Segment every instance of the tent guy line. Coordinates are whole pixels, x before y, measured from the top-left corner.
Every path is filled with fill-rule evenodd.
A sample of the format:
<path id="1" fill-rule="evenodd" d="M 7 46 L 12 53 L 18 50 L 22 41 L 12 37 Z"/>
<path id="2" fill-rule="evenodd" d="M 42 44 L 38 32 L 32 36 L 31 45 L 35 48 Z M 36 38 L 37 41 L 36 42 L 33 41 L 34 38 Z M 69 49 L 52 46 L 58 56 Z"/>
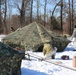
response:
<path id="1" fill-rule="evenodd" d="M 58 66 L 68 69 L 75 71 L 76 71 L 76 68 L 69 67 L 65 65 L 57 63 L 57 62 L 47 60 L 43 60 L 43 58 L 39 56 L 32 53 L 28 53 L 29 55 L 30 56 L 40 60 L 43 61 L 53 64 L 57 66 Z M 52 60 L 53 60 L 53 59 L 52 58 Z"/>

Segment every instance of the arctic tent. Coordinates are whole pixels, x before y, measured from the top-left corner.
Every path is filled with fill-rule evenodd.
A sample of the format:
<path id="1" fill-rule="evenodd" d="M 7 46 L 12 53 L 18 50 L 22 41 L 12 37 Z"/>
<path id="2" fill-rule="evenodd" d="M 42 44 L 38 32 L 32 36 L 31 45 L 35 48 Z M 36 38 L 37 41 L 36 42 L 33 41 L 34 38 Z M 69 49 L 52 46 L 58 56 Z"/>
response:
<path id="1" fill-rule="evenodd" d="M 17 47 L 18 46 L 25 49 L 26 50 L 33 49 L 34 51 L 38 51 L 41 46 L 43 46 L 44 43 L 48 42 L 53 45 L 53 46 L 58 48 L 58 51 L 63 51 L 64 49 L 70 41 L 63 37 L 62 37 L 55 33 L 49 30 L 42 25 L 39 24 L 35 22 L 32 23 L 22 28 L 18 28 L 16 31 L 9 34 L 5 37 L 4 36 L 3 41 L 4 43 L 9 45 L 13 47 Z"/>

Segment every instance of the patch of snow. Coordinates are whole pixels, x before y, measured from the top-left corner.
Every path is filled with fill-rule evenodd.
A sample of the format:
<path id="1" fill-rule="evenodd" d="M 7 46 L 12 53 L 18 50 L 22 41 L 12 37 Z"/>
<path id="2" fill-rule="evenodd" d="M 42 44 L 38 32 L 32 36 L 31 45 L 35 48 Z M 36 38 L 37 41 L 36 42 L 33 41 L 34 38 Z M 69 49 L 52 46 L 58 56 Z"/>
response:
<path id="1" fill-rule="evenodd" d="M 0 34 L 0 41 L 2 41 L 2 38 L 6 36 L 7 35 L 2 34 L 1 36 Z"/>

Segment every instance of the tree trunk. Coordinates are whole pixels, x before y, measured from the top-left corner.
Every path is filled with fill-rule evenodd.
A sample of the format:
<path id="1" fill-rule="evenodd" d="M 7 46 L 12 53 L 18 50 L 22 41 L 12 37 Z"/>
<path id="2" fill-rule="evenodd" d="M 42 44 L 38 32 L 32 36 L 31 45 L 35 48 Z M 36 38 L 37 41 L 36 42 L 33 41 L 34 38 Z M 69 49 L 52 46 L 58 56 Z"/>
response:
<path id="1" fill-rule="evenodd" d="M 32 24 L 32 16 L 33 4 L 33 0 L 31 0 L 31 8 L 30 17 L 30 21 Z"/>
<path id="2" fill-rule="evenodd" d="M 45 0 L 44 11 L 44 25 L 45 27 L 46 17 L 46 10 L 47 0 Z"/>
<path id="3" fill-rule="evenodd" d="M 5 0 L 5 12 L 4 17 L 4 21 L 5 33 L 9 34 L 8 33 L 8 30 L 6 22 L 6 18 L 7 8 L 7 0 Z"/>
<path id="4" fill-rule="evenodd" d="M 22 0 L 22 4 L 21 8 L 20 15 L 21 27 L 23 27 L 25 22 L 25 0 Z"/>
<path id="5" fill-rule="evenodd" d="M 53 28 L 52 24 L 54 12 L 57 6 L 59 5 L 60 1 L 55 5 L 55 6 L 52 12 L 52 15 L 50 19 L 51 19 L 51 28 L 49 29 L 53 29 L 52 26 Z"/>
<path id="6" fill-rule="evenodd" d="M 74 11 L 73 2 L 74 4 L 73 0 L 72 1 L 72 30 L 71 35 L 73 33 L 74 25 Z"/>
<path id="7" fill-rule="evenodd" d="M 37 0 L 37 22 L 39 22 L 39 6 L 40 0 Z"/>
<path id="8" fill-rule="evenodd" d="M 3 26 L 2 19 L 1 8 L 1 0 L 0 1 L 0 34 L 3 33 Z"/>
<path id="9" fill-rule="evenodd" d="M 63 7 L 63 0 L 61 0 L 61 9 L 60 14 L 61 12 L 60 16 L 61 14 L 61 31 L 63 31 L 63 23 L 62 19 L 64 19 L 62 17 L 63 13 L 62 15 Z"/>
<path id="10" fill-rule="evenodd" d="M 68 0 L 69 2 L 69 34 L 71 34 L 71 9 L 70 4 L 70 0 Z"/>

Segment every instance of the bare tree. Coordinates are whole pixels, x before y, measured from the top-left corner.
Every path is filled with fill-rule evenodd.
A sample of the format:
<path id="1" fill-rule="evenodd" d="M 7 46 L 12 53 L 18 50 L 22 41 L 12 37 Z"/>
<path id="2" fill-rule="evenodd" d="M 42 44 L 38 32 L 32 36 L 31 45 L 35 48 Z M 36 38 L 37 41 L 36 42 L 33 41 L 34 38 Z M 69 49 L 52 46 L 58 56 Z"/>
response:
<path id="1" fill-rule="evenodd" d="M 0 1 L 0 20 L 1 18 L 1 0 Z"/>
<path id="2" fill-rule="evenodd" d="M 55 10 L 57 6 L 60 6 L 60 2 L 62 1 L 59 1 L 55 6 L 52 12 L 51 19 L 50 17 L 51 21 L 50 19 L 51 23 L 51 30 L 53 28 L 52 25 L 54 14 Z"/>
<path id="3" fill-rule="evenodd" d="M 52 20 L 54 12 L 57 6 L 60 6 L 61 7 L 60 12 L 60 20 L 61 20 L 60 24 L 61 28 L 60 26 L 62 32 L 63 30 L 63 24 L 62 20 L 63 18 L 62 17 L 63 13 L 62 15 L 63 9 L 63 0 L 61 0 L 58 2 L 57 3 L 54 8 L 52 12 L 51 21 L 51 27 L 52 25 Z"/>
<path id="4" fill-rule="evenodd" d="M 2 5 L 4 5 L 4 0 L 0 0 L 0 33 L 3 33 L 3 27 L 2 16 Z"/>
<path id="5" fill-rule="evenodd" d="M 4 3 L 5 6 L 5 8 L 4 12 L 5 10 L 4 15 L 4 22 L 5 32 L 8 33 L 7 24 L 6 25 L 6 20 L 7 8 L 7 0 L 4 0 L 5 5 Z"/>
<path id="6" fill-rule="evenodd" d="M 25 18 L 25 0 L 22 0 L 22 4 L 20 12 L 20 16 L 21 26 L 22 28 L 24 26 Z"/>
<path id="7" fill-rule="evenodd" d="M 71 5 L 70 0 L 68 0 L 69 4 L 69 34 L 71 34 Z"/>
<path id="8" fill-rule="evenodd" d="M 62 15 L 63 9 L 63 0 L 61 0 L 61 12 L 60 10 L 61 16 L 61 31 L 63 31 L 63 23 L 62 19 L 63 19 Z"/>
<path id="9" fill-rule="evenodd" d="M 30 3 L 30 0 L 21 0 L 21 8 L 18 3 L 20 3 L 20 0 L 14 0 L 15 4 L 15 6 L 16 6 L 20 13 L 20 17 L 21 27 L 25 26 L 25 19 L 26 9 Z"/>
<path id="10" fill-rule="evenodd" d="M 37 0 L 37 20 L 39 23 L 39 8 L 40 0 Z"/>
<path id="11" fill-rule="evenodd" d="M 44 11 L 44 25 L 45 27 L 46 17 L 46 10 L 47 0 L 45 0 Z"/>
<path id="12" fill-rule="evenodd" d="M 74 1 L 72 0 L 72 30 L 71 35 L 73 33 L 74 23 Z"/>
<path id="13" fill-rule="evenodd" d="M 31 7 L 30 18 L 30 22 L 32 22 L 32 16 L 33 4 L 33 0 L 31 0 Z"/>
<path id="14" fill-rule="evenodd" d="M 69 26 L 70 24 L 69 29 L 69 34 L 72 34 L 73 33 L 74 23 L 74 4 L 73 0 L 69 1 L 71 0 L 68 0 L 69 4 Z"/>

